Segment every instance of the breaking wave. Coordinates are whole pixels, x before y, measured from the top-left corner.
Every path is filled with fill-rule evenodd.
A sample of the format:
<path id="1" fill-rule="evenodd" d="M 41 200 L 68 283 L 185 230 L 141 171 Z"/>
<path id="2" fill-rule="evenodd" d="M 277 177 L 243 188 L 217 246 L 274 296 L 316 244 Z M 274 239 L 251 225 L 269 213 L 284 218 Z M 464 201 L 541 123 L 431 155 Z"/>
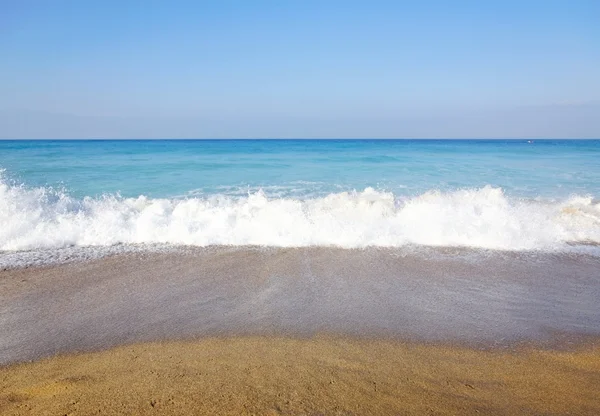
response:
<path id="1" fill-rule="evenodd" d="M 87 246 L 111 246 L 117 244 L 166 244 L 199 246 L 222 245 L 251 245 L 289 247 L 310 246 L 334 246 L 353 248 L 372 246 L 397 247 L 408 245 L 455 246 L 508 250 L 558 250 L 575 245 L 600 245 L 600 204 L 590 196 L 576 196 L 560 201 L 527 200 L 508 197 L 501 189 L 488 186 L 477 189 L 463 189 L 450 192 L 430 191 L 414 197 L 404 197 L 368 188 L 361 192 L 344 192 L 330 194 L 324 197 L 303 199 L 268 197 L 261 191 L 238 197 L 223 195 L 211 195 L 174 199 L 126 198 L 115 195 L 77 199 L 63 191 L 10 184 L 0 178 L 0 251 L 12 251 Z"/>

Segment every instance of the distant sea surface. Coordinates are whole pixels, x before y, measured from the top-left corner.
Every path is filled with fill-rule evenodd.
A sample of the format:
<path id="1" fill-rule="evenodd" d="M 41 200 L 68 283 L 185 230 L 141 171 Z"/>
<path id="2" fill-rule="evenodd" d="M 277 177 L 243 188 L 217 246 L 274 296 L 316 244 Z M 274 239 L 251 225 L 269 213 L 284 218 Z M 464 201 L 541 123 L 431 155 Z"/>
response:
<path id="1" fill-rule="evenodd" d="M 82 247 L 117 250 L 148 246 L 264 246 L 287 247 L 322 246 L 349 248 L 377 247 L 418 249 L 422 247 L 457 247 L 483 250 L 562 252 L 582 251 L 596 256 L 600 251 L 600 140 L 238 140 L 20 141 L 0 141 L 0 250 L 6 259 L 20 253 L 53 252 Z"/>

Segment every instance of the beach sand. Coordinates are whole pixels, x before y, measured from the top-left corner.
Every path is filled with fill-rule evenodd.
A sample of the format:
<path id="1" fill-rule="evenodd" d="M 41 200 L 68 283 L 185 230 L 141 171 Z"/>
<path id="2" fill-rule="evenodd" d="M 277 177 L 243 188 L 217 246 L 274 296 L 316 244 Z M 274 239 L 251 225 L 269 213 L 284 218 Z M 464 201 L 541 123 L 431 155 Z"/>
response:
<path id="1" fill-rule="evenodd" d="M 8 415 L 88 415 L 135 414 L 146 415 L 221 414 L 388 415 L 528 415 L 551 414 L 600 415 L 600 348 L 581 345 L 576 351 L 556 351 L 522 348 L 515 351 L 483 350 L 454 346 L 379 340 L 364 340 L 318 336 L 310 339 L 263 337 L 212 338 L 195 341 L 139 344 L 119 347 L 101 352 L 61 356 L 30 363 L 18 364 L 0 369 L 0 413 Z"/>
<path id="2" fill-rule="evenodd" d="M 555 414 L 600 415 L 600 311 L 597 306 L 600 284 L 599 259 L 590 256 L 435 250 L 417 252 L 379 249 L 349 250 L 326 248 L 285 249 L 219 248 L 133 253 L 87 261 L 0 271 L 0 415 L 164 414 L 357 414 Z"/>

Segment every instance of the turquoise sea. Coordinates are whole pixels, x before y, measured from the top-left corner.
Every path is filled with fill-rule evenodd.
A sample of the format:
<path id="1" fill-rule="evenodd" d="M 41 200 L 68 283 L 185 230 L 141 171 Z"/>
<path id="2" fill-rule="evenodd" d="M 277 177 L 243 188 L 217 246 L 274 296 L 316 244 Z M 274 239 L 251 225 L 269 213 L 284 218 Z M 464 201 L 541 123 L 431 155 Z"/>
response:
<path id="1" fill-rule="evenodd" d="M 218 245 L 381 247 L 422 246 L 467 247 L 500 250 L 572 250 L 577 247 L 589 250 L 600 242 L 600 140 L 159 140 L 29 141 L 0 141 L 0 250 L 7 252 L 57 249 L 68 247 L 159 244 L 203 246 Z"/>
<path id="2" fill-rule="evenodd" d="M 600 196 L 600 141 L 584 140 L 403 140 L 152 140 L 20 141 L 0 141 L 0 167 L 4 169 L 3 181 L 12 180 L 27 186 L 62 188 L 77 198 L 118 193 L 125 197 L 144 196 L 166 198 L 217 194 L 242 195 L 261 189 L 269 197 L 307 197 L 324 196 L 332 192 L 359 191 L 371 187 L 379 191 L 392 192 L 399 197 L 412 197 L 431 190 L 450 191 L 481 188 L 487 185 L 502 188 L 506 194 L 518 197 L 566 198 L 575 194 Z"/>

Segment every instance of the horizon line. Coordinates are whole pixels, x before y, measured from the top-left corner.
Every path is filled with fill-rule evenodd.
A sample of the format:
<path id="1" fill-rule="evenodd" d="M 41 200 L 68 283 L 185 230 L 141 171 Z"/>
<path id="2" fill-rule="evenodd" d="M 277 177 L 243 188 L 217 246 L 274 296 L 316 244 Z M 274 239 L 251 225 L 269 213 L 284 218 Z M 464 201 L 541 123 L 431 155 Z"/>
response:
<path id="1" fill-rule="evenodd" d="M 76 141 L 80 142 L 87 141 L 234 141 L 257 140 L 269 141 L 286 140 L 308 141 L 343 140 L 362 140 L 391 141 L 414 140 L 430 141 L 441 140 L 470 141 L 478 140 L 497 141 L 495 140 L 514 141 L 531 141 L 570 140 L 587 141 L 600 140 L 600 137 L 592 138 L 594 137 L 229 137 L 225 138 L 207 137 L 161 137 L 157 138 L 147 137 L 94 138 L 54 138 L 50 137 L 22 138 L 4 138 L 0 137 L 0 141 L 8 142 L 9 141 Z"/>

